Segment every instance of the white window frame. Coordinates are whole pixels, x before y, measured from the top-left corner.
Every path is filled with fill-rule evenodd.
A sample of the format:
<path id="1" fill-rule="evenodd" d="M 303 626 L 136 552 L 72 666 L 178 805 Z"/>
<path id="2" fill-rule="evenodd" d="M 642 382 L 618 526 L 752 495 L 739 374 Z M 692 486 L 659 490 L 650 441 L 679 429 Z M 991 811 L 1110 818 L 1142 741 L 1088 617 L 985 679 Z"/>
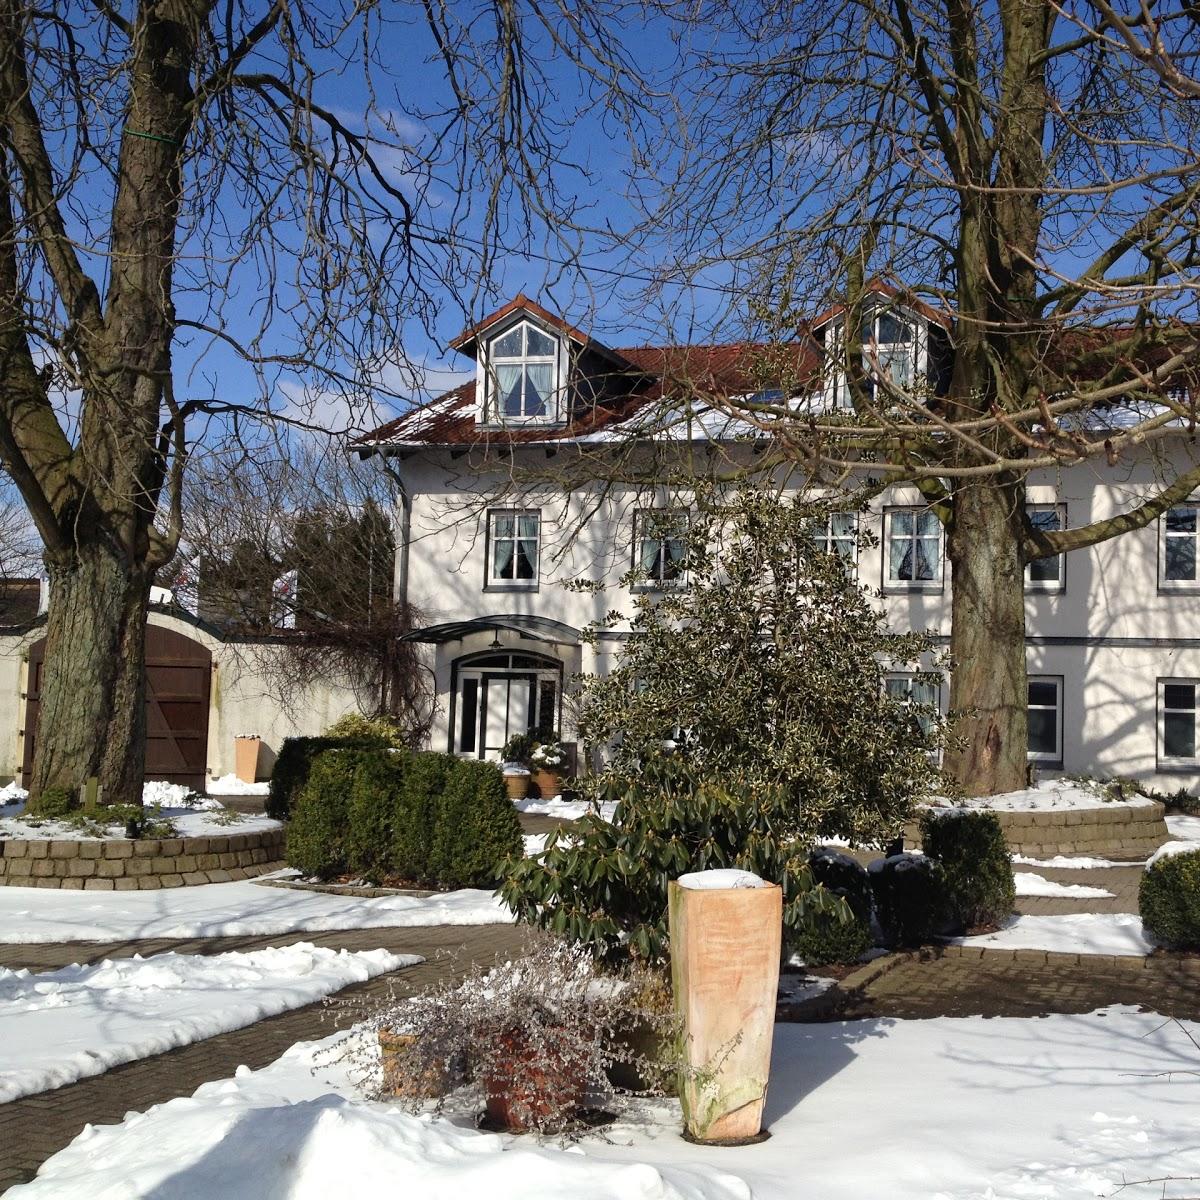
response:
<path id="1" fill-rule="evenodd" d="M 944 529 L 941 521 L 929 507 L 924 505 L 904 505 L 885 507 L 882 546 L 883 559 L 882 574 L 885 592 L 940 592 L 943 588 L 945 560 Z M 938 534 L 937 551 L 938 555 L 937 568 L 934 578 L 929 580 L 909 580 L 893 576 L 891 548 L 893 539 L 893 524 L 896 516 L 906 514 L 914 516 L 913 531 L 907 539 L 915 556 L 918 541 L 922 540 L 917 535 L 918 524 L 916 518 L 927 516 L 936 522 Z"/>
<path id="2" fill-rule="evenodd" d="M 1032 578 L 1033 561 L 1025 564 L 1025 591 L 1036 593 L 1061 593 L 1065 591 L 1066 581 L 1066 554 L 1058 554 L 1046 558 L 1056 560 L 1058 567 L 1058 576 L 1056 580 L 1039 580 Z M 1051 503 L 1027 503 L 1025 512 L 1030 516 L 1036 512 L 1054 512 L 1057 516 L 1057 526 L 1054 532 L 1067 528 L 1066 504 L 1059 502 Z M 1044 563 L 1048 559 L 1034 560 Z"/>
<path id="3" fill-rule="evenodd" d="M 690 533 L 691 513 L 685 508 L 664 507 L 636 509 L 633 514 L 632 527 L 632 570 L 637 574 L 631 589 L 636 592 L 649 592 L 675 590 L 687 587 L 688 580 L 687 563 L 687 540 Z M 656 576 L 646 575 L 642 547 L 646 541 L 658 541 L 659 549 L 656 559 L 661 565 L 670 560 L 665 551 L 665 543 L 673 540 L 682 540 L 684 544 L 683 566 L 678 575 L 671 578 L 664 578 L 661 572 Z M 678 520 L 682 527 L 682 539 L 673 538 L 668 535 L 653 537 L 642 534 L 642 523 L 649 519 L 660 519 L 665 517 Z"/>
<path id="4" fill-rule="evenodd" d="M 828 512 L 822 525 L 813 531 L 812 540 L 816 547 L 825 553 L 837 554 L 851 567 L 857 565 L 859 554 L 859 512 L 852 510 Z M 850 518 L 850 531 L 835 534 L 833 528 L 835 518 Z M 836 543 L 849 543 L 845 553 Z"/>
<path id="5" fill-rule="evenodd" d="M 1027 747 L 1027 761 L 1032 762 L 1054 764 L 1063 763 L 1064 693 L 1064 676 L 1032 675 L 1027 676 L 1027 713 L 1035 709 L 1039 711 L 1053 711 L 1055 715 L 1055 746 L 1053 752 L 1035 751 Z M 1030 704 L 1028 696 L 1028 684 L 1052 684 L 1055 688 L 1055 702 L 1053 706 Z"/>
<path id="6" fill-rule="evenodd" d="M 527 318 L 523 318 L 489 337 L 481 349 L 478 386 L 482 385 L 485 402 L 483 407 L 486 423 L 497 426 L 555 425 L 561 423 L 561 399 L 564 374 L 564 350 L 562 337 Z M 518 414 L 508 414 L 502 411 L 497 366 L 520 366 L 522 373 L 522 411 Z M 525 410 L 529 366 L 549 366 L 551 370 L 551 385 L 545 400 L 545 412 L 529 414 Z M 518 331 L 522 340 L 521 355 L 499 357 L 495 351 L 496 344 Z M 528 349 L 529 329 L 552 342 L 553 350 L 546 354 L 529 354 Z"/>
<path id="7" fill-rule="evenodd" d="M 1200 678 L 1158 678 L 1157 685 L 1156 744 L 1158 764 L 1161 769 L 1181 769 L 1194 770 L 1200 767 Z M 1167 713 L 1185 713 L 1191 711 L 1194 724 L 1194 752 L 1191 757 L 1168 755 L 1166 751 L 1165 725 Z M 1166 691 L 1167 686 L 1191 686 L 1193 694 L 1193 704 L 1191 709 L 1167 706 Z"/>
<path id="8" fill-rule="evenodd" d="M 902 682 L 907 685 L 906 695 L 900 700 L 907 708 L 913 704 L 913 688 L 918 683 L 931 685 L 935 690 L 932 703 L 942 713 L 942 697 L 943 685 L 941 680 L 918 679 L 917 672 L 887 672 L 884 676 L 884 684 L 885 692 L 895 695 L 888 691 L 888 683 Z M 929 729 L 923 732 L 930 733 Z"/>
<path id="9" fill-rule="evenodd" d="M 489 509 L 486 515 L 486 530 L 485 591 L 537 591 L 540 585 L 540 569 L 542 534 L 541 509 L 527 509 Z M 529 537 L 520 535 L 520 519 L 532 517 L 536 520 L 535 549 L 532 579 L 515 578 L 518 543 L 531 541 Z M 511 541 L 513 545 L 512 563 L 514 578 L 507 578 L 497 575 L 495 555 L 498 544 Z M 502 518 L 512 518 L 514 531 L 510 534 L 498 534 L 496 526 Z"/>
<path id="10" fill-rule="evenodd" d="M 1158 519 L 1158 556 L 1159 562 L 1158 577 L 1159 589 L 1163 591 L 1190 591 L 1200 589 L 1200 500 L 1187 500 L 1175 505 Z M 1190 537 L 1193 543 L 1196 567 L 1196 577 L 1190 580 L 1168 579 L 1166 575 L 1168 538 L 1186 538 Z M 1187 509 L 1193 511 L 1196 517 L 1196 529 L 1189 533 L 1169 534 L 1167 527 L 1169 511 Z"/>

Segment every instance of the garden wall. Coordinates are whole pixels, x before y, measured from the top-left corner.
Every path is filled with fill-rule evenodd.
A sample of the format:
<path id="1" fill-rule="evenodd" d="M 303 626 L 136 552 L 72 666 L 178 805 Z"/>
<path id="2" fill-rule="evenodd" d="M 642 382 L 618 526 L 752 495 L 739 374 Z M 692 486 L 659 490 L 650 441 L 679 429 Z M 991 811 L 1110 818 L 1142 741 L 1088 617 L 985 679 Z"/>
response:
<path id="1" fill-rule="evenodd" d="M 1152 802 L 1134 805 L 1111 803 L 1092 808 L 1057 811 L 1016 811 L 992 810 L 998 819 L 1011 853 L 1044 859 L 1057 855 L 1126 858 L 1145 858 L 1169 839 L 1162 803 Z M 908 845 L 920 844 L 918 828 L 914 825 L 904 831 Z"/>
<path id="2" fill-rule="evenodd" d="M 0 839 L 0 885 L 109 891 L 116 890 L 148 890 L 246 879 L 284 867 L 284 830 L 280 828 L 241 834 L 204 837 L 149 839 L 94 839 L 48 840 Z"/>

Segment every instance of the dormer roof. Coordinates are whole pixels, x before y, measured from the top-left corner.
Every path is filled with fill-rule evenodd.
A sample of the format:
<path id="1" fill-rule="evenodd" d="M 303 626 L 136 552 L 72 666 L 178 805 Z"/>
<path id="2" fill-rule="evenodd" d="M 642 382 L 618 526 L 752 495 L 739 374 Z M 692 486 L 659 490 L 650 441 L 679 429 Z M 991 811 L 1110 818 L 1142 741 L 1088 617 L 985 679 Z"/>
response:
<path id="1" fill-rule="evenodd" d="M 915 312 L 926 320 L 948 330 L 952 328 L 953 322 L 949 313 L 935 308 L 915 295 L 911 290 L 893 285 L 883 280 L 874 279 L 868 282 L 864 287 L 865 299 L 877 299 Z M 847 305 L 839 303 L 831 306 L 807 322 L 807 328 L 815 333 L 826 325 L 845 314 Z"/>

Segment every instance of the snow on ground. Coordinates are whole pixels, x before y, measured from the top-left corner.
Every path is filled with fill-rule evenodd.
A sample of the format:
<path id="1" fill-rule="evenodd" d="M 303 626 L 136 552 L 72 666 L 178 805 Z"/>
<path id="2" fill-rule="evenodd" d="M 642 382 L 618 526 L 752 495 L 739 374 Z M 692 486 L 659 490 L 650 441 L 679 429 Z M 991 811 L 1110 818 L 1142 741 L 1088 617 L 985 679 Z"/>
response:
<path id="1" fill-rule="evenodd" d="M 548 834 L 527 834 L 523 836 L 523 852 L 526 857 L 531 857 L 539 854 L 544 851 Z"/>
<path id="2" fill-rule="evenodd" d="M 1173 839 L 1200 843 L 1200 816 L 1178 815 L 1166 815 L 1165 820 L 1169 832 Z"/>
<path id="3" fill-rule="evenodd" d="M 1103 888 L 1074 884 L 1064 884 L 1050 880 L 1039 874 L 1032 872 L 1015 872 L 1016 896 L 1021 897 L 1075 898 L 1113 898 L 1113 893 Z"/>
<path id="4" fill-rule="evenodd" d="M 1117 802 L 1106 798 L 1091 788 L 1066 780 L 1042 780 L 1032 788 L 965 801 L 958 807 L 1000 811 L 1056 811 L 1103 808 Z M 1137 795 L 1118 802 L 1127 806 L 1146 806 L 1155 802 L 1145 796 Z M 948 801 L 934 800 L 933 806 L 945 805 Z"/>
<path id="5" fill-rule="evenodd" d="M 466 889 L 423 897 L 401 895 L 354 897 L 270 886 L 252 882 L 233 882 L 137 892 L 96 892 L 0 887 L 0 943 L 22 943 L 266 935 L 353 929 L 510 923 L 514 915 L 494 894 L 480 889 Z"/>
<path id="6" fill-rule="evenodd" d="M 170 821 L 175 832 L 168 836 L 188 837 L 206 837 L 259 832 L 281 828 L 281 823 L 262 815 L 243 815 L 227 809 L 214 799 L 201 798 L 188 806 L 163 806 L 160 811 L 161 817 Z M 88 831 L 64 821 L 38 819 L 36 824 L 25 823 L 24 802 L 20 801 L 8 808 L 4 816 L 0 816 L 0 837 L 22 840 L 62 840 L 71 839 L 96 840 L 99 836 L 91 826 Z M 103 839 L 120 839 L 125 837 L 125 826 L 122 822 L 107 826 Z"/>
<path id="7" fill-rule="evenodd" d="M 1194 1182 L 1138 1184 L 1138 1180 L 1198 1174 L 1195 1121 L 1200 1095 L 1194 1044 L 1200 1025 L 1165 1022 L 1161 1016 L 1117 1008 L 1085 1015 L 777 1025 L 766 1119 L 772 1138 L 744 1148 L 700 1148 L 680 1139 L 678 1104 L 653 1101 L 572 1148 L 477 1132 L 447 1119 L 404 1115 L 395 1106 L 361 1101 L 346 1063 L 331 1061 L 326 1047 L 346 1035 L 294 1047 L 269 1068 L 216 1083 L 116 1124 L 89 1128 L 43 1166 L 36 1181 L 9 1191 L 9 1200 L 178 1200 L 209 1195 L 234 1200 L 316 1200 L 394 1195 L 440 1200 L 477 1196 L 505 1200 L 851 1200 L 885 1195 L 890 1200 L 1085 1200 L 1118 1194 L 1124 1200 L 1196 1195 Z"/>
<path id="8" fill-rule="evenodd" d="M 953 943 L 975 947 L 1011 949 L 1028 948 L 1067 953 L 1109 955 L 1144 956 L 1157 946 L 1144 932 L 1140 918 L 1132 914 L 1119 913 L 1097 914 L 1082 913 L 1050 916 L 1017 915 L 996 932 L 971 937 L 948 939 Z"/>
<path id="9" fill-rule="evenodd" d="M 1019 855 L 1012 855 L 1013 864 L 1058 869 L 1096 869 L 1130 867 L 1141 867 L 1145 865 L 1145 860 L 1113 860 L 1083 856 L 1074 857 L 1062 855 L 1057 855 L 1048 859 L 1040 859 Z"/>
<path id="10" fill-rule="evenodd" d="M 209 796 L 265 796 L 269 795 L 270 786 L 269 782 L 248 783 L 240 779 L 234 774 L 228 774 L 221 777 L 209 780 L 205 790 Z"/>
<path id="11" fill-rule="evenodd" d="M 595 812 L 596 808 L 588 802 L 582 800 L 568 801 L 558 798 L 548 800 L 528 799 L 513 801 L 518 812 L 555 817 L 564 820 L 577 820 L 589 812 Z M 611 821 L 616 807 L 615 803 L 603 803 L 599 809 L 599 814 L 604 821 Z"/>
<path id="12" fill-rule="evenodd" d="M 395 954 L 382 950 L 351 952 L 298 943 L 287 947 L 207 956 L 167 953 L 144 959 L 139 956 L 37 974 L 0 968 L 0 1022 L 6 1034 L 0 1046 L 0 1103 L 68 1084 L 119 1065 L 239 1028 L 317 1000 L 344 987 L 423 960 L 420 956 Z"/>

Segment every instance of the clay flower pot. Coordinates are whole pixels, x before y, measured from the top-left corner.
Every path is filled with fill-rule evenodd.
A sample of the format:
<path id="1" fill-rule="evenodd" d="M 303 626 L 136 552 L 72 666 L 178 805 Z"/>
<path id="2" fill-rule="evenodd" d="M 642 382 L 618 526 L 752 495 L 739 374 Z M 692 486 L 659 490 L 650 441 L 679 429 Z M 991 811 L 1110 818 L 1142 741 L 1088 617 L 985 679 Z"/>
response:
<path id="1" fill-rule="evenodd" d="M 498 1035 L 495 1052 L 480 1072 L 486 1099 L 486 1117 L 490 1126 L 514 1132 L 552 1128 L 568 1119 L 582 1102 L 587 1084 L 586 1059 L 577 1052 L 573 1053 L 565 1046 L 555 1048 L 553 1031 L 542 1031 L 542 1049 L 536 1052 L 526 1031 L 517 1029 Z"/>
<path id="2" fill-rule="evenodd" d="M 257 776 L 257 772 L 261 743 L 261 739 L 256 736 L 237 736 L 235 740 L 235 775 L 241 781 L 247 783 L 255 783 Z"/>
<path id="3" fill-rule="evenodd" d="M 563 774 L 558 770 L 547 768 L 535 768 L 531 779 L 541 799 L 550 799 L 561 795 L 563 779 Z"/>
<path id="4" fill-rule="evenodd" d="M 437 1098 L 445 1095 L 463 1081 L 464 1073 L 461 1060 L 456 1061 L 453 1055 L 441 1056 L 435 1054 L 428 1056 L 418 1065 L 412 1056 L 417 1041 L 413 1035 L 381 1028 L 378 1033 L 381 1055 L 382 1077 L 382 1089 L 385 1095 L 424 1098 Z"/>
<path id="5" fill-rule="evenodd" d="M 746 883 L 756 878 L 743 872 L 705 872 L 681 878 L 694 886 L 669 883 L 668 905 L 674 1003 L 682 1021 L 683 1052 L 687 1066 L 680 1093 L 687 1139 L 718 1144 L 737 1144 L 759 1139 L 768 1081 L 778 985 L 782 931 L 782 894 L 779 885 Z M 711 886 L 727 879 L 736 886 Z"/>
<path id="6" fill-rule="evenodd" d="M 531 777 L 529 771 L 516 771 L 507 769 L 503 772 L 507 796 L 514 801 L 521 800 L 527 797 Z"/>

